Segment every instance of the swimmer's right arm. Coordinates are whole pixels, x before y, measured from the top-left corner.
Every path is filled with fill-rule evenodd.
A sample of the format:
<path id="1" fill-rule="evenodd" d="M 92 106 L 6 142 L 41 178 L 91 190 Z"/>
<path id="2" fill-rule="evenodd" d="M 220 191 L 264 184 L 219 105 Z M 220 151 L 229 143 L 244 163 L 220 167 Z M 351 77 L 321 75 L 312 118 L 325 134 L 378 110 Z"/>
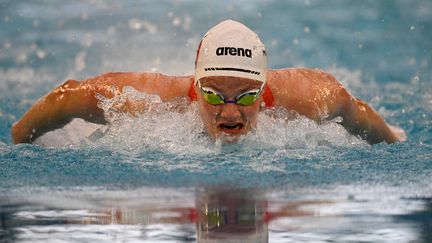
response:
<path id="1" fill-rule="evenodd" d="M 22 118 L 13 125 L 11 130 L 13 143 L 30 143 L 40 136 L 49 131 L 62 127 L 68 123 L 74 118 L 80 118 L 95 123 L 106 123 L 103 114 L 103 110 L 97 106 L 96 90 L 95 86 L 83 83 L 73 80 L 69 80 L 64 83 L 40 99 L 24 114 Z M 103 93 L 108 96 L 111 95 L 106 92 Z M 103 91 L 100 88 L 99 92 Z"/>
<path id="2" fill-rule="evenodd" d="M 11 130 L 13 143 L 30 143 L 40 136 L 47 132 L 62 127 L 68 123 L 74 118 L 81 118 L 89 122 L 104 124 L 107 122 L 104 117 L 104 111 L 98 107 L 99 99 L 95 96 L 98 94 L 111 98 L 121 93 L 124 86 L 130 86 L 140 92 L 159 95 L 162 100 L 169 100 L 181 97 L 185 97 L 193 80 L 193 76 L 169 76 L 156 73 L 138 72 L 140 73 L 126 72 L 117 72 L 113 73 L 108 73 L 83 81 L 69 80 L 53 90 L 39 100 L 13 125 Z M 144 104 L 137 102 L 135 103 L 127 102 L 118 108 L 123 112 L 138 113 Z"/>

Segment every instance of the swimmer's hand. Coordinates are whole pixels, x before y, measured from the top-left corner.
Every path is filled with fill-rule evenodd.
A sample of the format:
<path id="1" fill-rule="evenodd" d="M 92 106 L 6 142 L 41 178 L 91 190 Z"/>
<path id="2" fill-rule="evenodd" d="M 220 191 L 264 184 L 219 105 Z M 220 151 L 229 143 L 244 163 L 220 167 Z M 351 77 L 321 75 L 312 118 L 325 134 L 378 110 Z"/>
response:
<path id="1" fill-rule="evenodd" d="M 404 130 L 398 127 L 393 126 L 389 125 L 388 125 L 393 134 L 398 138 L 396 139 L 400 142 L 403 142 L 407 140 L 407 136 Z"/>

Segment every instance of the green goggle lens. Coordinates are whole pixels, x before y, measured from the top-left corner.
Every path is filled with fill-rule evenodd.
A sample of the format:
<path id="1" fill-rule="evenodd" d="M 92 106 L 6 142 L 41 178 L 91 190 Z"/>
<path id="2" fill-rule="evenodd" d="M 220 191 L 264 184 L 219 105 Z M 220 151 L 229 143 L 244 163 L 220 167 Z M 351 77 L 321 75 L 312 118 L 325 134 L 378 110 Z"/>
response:
<path id="1" fill-rule="evenodd" d="M 254 104 L 258 98 L 260 93 L 259 89 L 246 92 L 241 94 L 236 97 L 234 101 L 230 100 L 227 100 L 221 95 L 212 90 L 201 87 L 201 92 L 204 99 L 208 103 L 212 105 L 219 105 L 229 103 L 234 103 L 239 105 L 248 106 Z"/>
<path id="2" fill-rule="evenodd" d="M 227 224 L 226 215 L 228 213 L 224 212 L 214 211 L 216 212 L 209 212 L 207 216 L 207 221 L 209 229 L 210 228 L 221 227 Z"/>
<path id="3" fill-rule="evenodd" d="M 204 100 L 208 103 L 212 105 L 216 105 L 225 104 L 224 99 L 217 94 L 213 92 L 205 91 L 201 90 Z"/>
<path id="4" fill-rule="evenodd" d="M 257 99 L 258 99 L 259 92 L 251 92 L 249 93 L 243 94 L 241 97 L 237 98 L 236 99 L 236 104 L 245 105 L 243 106 L 248 106 L 254 104 Z"/>

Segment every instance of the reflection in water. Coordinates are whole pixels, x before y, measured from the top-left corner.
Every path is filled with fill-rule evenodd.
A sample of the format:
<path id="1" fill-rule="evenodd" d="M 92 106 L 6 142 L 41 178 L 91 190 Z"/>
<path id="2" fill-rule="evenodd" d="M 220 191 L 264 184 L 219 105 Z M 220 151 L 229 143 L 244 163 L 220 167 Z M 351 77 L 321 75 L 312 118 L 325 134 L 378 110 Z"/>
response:
<path id="1" fill-rule="evenodd" d="M 311 201 L 288 203 L 278 211 L 268 211 L 268 203 L 264 193 L 257 190 L 209 188 L 205 188 L 197 190 L 195 203 L 195 207 L 166 207 L 162 206 L 154 207 L 149 207 L 145 205 L 140 208 L 118 208 L 114 206 L 108 211 L 81 218 L 80 221 L 71 221 L 68 223 L 93 224 L 120 224 L 145 225 L 166 223 L 175 224 L 194 224 L 196 229 L 197 242 L 268 242 L 268 223 L 272 220 L 281 217 L 288 217 L 311 216 L 311 212 L 301 210 L 299 207 L 308 204 L 313 204 L 322 203 L 322 201 Z"/>
<path id="2" fill-rule="evenodd" d="M 207 188 L 197 190 L 194 207 L 166 207 L 162 205 L 155 207 L 150 207 L 144 204 L 141 208 L 118 208 L 114 206 L 108 211 L 101 212 L 82 218 L 78 221 L 71 221 L 68 223 L 77 224 L 134 224 L 145 225 L 165 223 L 178 224 L 194 224 L 196 229 L 197 242 L 225 242 L 229 241 L 240 242 L 268 242 L 268 223 L 271 218 L 280 214 L 273 214 L 267 211 L 267 202 L 263 194 L 256 190 L 235 190 L 211 189 Z"/>
<path id="3" fill-rule="evenodd" d="M 429 198 L 427 203 L 425 212 L 420 212 L 419 214 L 423 215 L 423 217 L 420 216 L 421 220 L 417 220 L 421 228 L 420 233 L 422 240 L 424 240 L 424 242 L 432 242 L 432 199 L 430 198 Z"/>
<path id="4" fill-rule="evenodd" d="M 226 190 L 208 189 L 200 191 L 197 195 L 196 200 L 197 221 L 196 222 L 197 242 L 227 242 L 227 240 L 235 242 L 268 242 L 268 222 L 270 218 L 267 209 L 267 202 L 262 194 L 255 190 Z"/>
<path id="5" fill-rule="evenodd" d="M 62 228 L 69 228 L 77 226 L 88 231 L 105 229 L 113 235 L 113 230 L 119 230 L 120 226 L 129 226 L 138 227 L 141 232 L 139 239 L 149 239 L 148 229 L 156 225 L 163 225 L 161 230 L 157 231 L 159 235 L 168 235 L 174 231 L 183 231 L 169 239 L 175 241 L 188 241 L 193 240 L 193 236 L 187 236 L 184 229 L 172 228 L 168 225 L 184 225 L 195 226 L 197 242 L 268 242 L 268 225 L 270 221 L 283 217 L 296 217 L 314 215 L 310 212 L 301 210 L 300 205 L 323 203 L 319 201 L 313 201 L 286 203 L 279 210 L 269 210 L 269 203 L 266 199 L 264 192 L 256 190 L 251 190 L 211 188 L 196 189 L 194 205 L 190 206 L 174 206 L 157 202 L 150 202 L 146 200 L 134 202 L 134 206 L 126 205 L 122 202 L 111 202 L 109 207 L 104 206 L 99 209 L 81 209 L 75 210 L 59 209 L 34 205 L 17 206 L 13 209 L 2 207 L 0 212 L 1 220 L 1 238 L 10 240 L 20 238 L 19 234 L 31 231 L 30 236 L 24 237 L 33 241 L 41 232 L 50 231 L 51 238 L 53 233 L 61 233 L 62 240 L 68 238 Z M 100 227 L 96 229 L 92 226 L 118 226 L 110 229 Z M 116 239 L 123 238 L 119 234 Z M 35 230 L 34 226 L 40 227 Z"/>
<path id="6" fill-rule="evenodd" d="M 426 213 L 423 212 L 424 218 L 424 219 L 420 221 L 421 232 L 421 236 L 425 243 L 426 242 L 432 242 L 432 199 L 429 199 L 429 200 L 426 206 Z"/>
<path id="7" fill-rule="evenodd" d="M 201 191 L 197 194 L 196 207 L 197 214 L 196 229 L 198 242 L 225 242 L 229 241 L 236 242 L 268 242 L 268 224 L 273 220 L 284 217 L 291 217 L 312 216 L 312 212 L 300 210 L 300 207 L 309 204 L 314 204 L 323 203 L 323 201 L 304 201 L 287 203 L 278 210 L 269 210 L 269 204 L 264 193 L 257 190 L 239 190 L 207 189 Z"/>
<path id="8" fill-rule="evenodd" d="M 395 216 L 394 219 L 397 222 L 404 222 L 406 221 L 414 223 L 417 229 L 419 234 L 419 238 L 420 242 L 432 242 L 432 198 L 405 198 L 408 200 L 414 200 L 412 201 L 420 200 L 425 202 L 424 209 L 420 211 L 415 211 L 408 214 Z"/>
<path id="9" fill-rule="evenodd" d="M 14 211 L 12 206 L 6 205 L 0 205 L 0 242 L 6 241 L 6 239 L 10 240 L 11 241 L 15 239 L 14 225 L 12 223 L 13 213 Z M 0 201 L 3 201 L 3 198 L 0 197 Z"/>
<path id="10" fill-rule="evenodd" d="M 164 189 L 154 188 L 148 188 L 135 191 L 115 192 L 104 192 L 98 196 L 69 191 L 53 196 L 42 192 L 40 197 L 25 195 L 17 201 L 8 197 L 0 198 L 0 242 L 7 241 L 31 242 L 82 241 L 93 242 L 97 240 L 105 242 L 117 241 L 186 242 L 194 241 L 201 242 L 229 242 L 310 241 L 356 241 L 360 239 L 365 242 L 388 242 L 390 238 L 400 242 L 408 242 L 416 240 L 423 242 L 431 242 L 432 206 L 430 198 L 398 198 L 393 201 L 385 203 L 379 200 L 367 200 L 351 198 L 344 200 L 333 199 L 332 201 L 316 200 L 290 200 L 276 191 L 277 195 L 271 192 L 252 189 L 203 188 L 194 190 L 171 190 L 161 193 Z M 295 192 L 283 192 L 289 194 L 291 198 L 296 198 Z"/>

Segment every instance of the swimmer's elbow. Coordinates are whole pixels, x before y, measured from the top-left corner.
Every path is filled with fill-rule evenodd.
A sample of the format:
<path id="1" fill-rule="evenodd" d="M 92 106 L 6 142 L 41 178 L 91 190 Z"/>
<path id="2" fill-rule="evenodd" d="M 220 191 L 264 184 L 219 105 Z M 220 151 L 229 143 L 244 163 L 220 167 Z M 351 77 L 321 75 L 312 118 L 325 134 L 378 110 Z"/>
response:
<path id="1" fill-rule="evenodd" d="M 99 99 L 96 96 L 97 93 L 108 96 L 109 97 L 114 95 L 107 89 L 101 88 L 94 84 L 89 84 L 84 82 L 80 82 L 75 80 L 69 80 L 59 87 L 59 88 L 65 92 L 60 93 L 53 97 L 55 100 L 59 100 L 61 105 L 59 112 L 60 117 L 57 119 L 62 120 L 69 121 L 74 118 L 80 118 L 85 120 L 89 122 L 100 124 L 106 124 L 107 122 L 105 119 L 103 110 L 98 106 Z"/>
<path id="2" fill-rule="evenodd" d="M 26 143 L 31 143 L 31 138 L 22 134 L 22 130 L 20 127 L 20 126 L 19 122 L 17 122 L 13 124 L 11 128 L 11 135 L 13 144 Z"/>
<path id="3" fill-rule="evenodd" d="M 339 85 L 339 87 L 333 90 L 332 98 L 329 100 L 329 104 L 328 105 L 330 109 L 330 116 L 335 117 L 339 116 L 345 119 L 348 119 L 353 116 L 354 108 L 356 104 L 357 99 L 350 94 L 342 85 Z"/>
<path id="4" fill-rule="evenodd" d="M 352 97 L 350 101 L 345 104 L 343 119 L 342 125 L 351 133 L 355 135 L 359 136 L 365 140 L 370 144 L 375 144 L 383 142 L 390 144 L 401 141 L 405 141 L 406 137 L 405 132 L 398 132 L 385 122 L 384 118 L 377 113 L 374 109 L 365 102 L 363 100 Z"/>

